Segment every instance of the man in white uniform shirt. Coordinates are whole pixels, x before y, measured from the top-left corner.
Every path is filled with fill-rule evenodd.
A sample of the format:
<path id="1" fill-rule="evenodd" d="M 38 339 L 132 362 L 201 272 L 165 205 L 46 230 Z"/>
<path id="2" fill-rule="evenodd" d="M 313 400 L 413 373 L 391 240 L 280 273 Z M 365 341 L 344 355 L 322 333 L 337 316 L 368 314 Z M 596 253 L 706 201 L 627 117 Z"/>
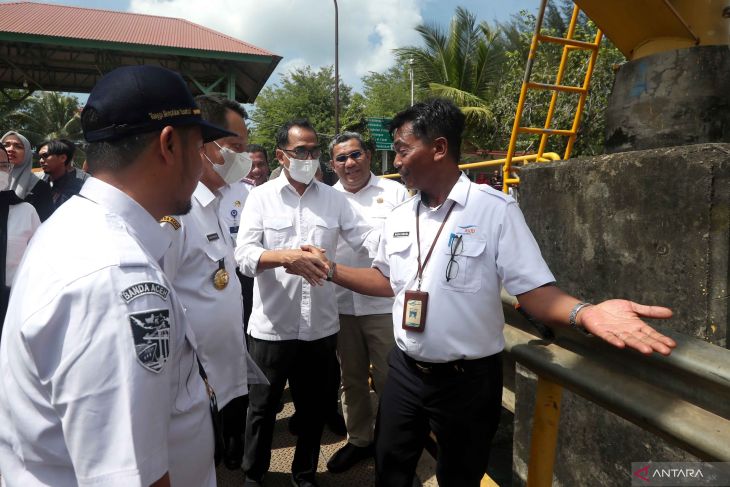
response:
<path id="1" fill-rule="evenodd" d="M 330 399 L 327 384 L 334 356 L 338 329 L 337 303 L 332 283 L 322 281 L 328 276 L 320 259 L 301 249 L 313 246 L 332 254 L 336 252 L 337 238 L 342 237 L 353 247 L 367 246 L 374 255 L 379 235 L 369 227 L 341 193 L 314 179 L 319 163 L 320 150 L 315 130 L 307 120 L 294 120 L 283 125 L 277 133 L 277 158 L 284 169 L 281 177 L 253 189 L 248 197 L 242 216 L 235 255 L 242 272 L 249 276 L 256 276 L 253 310 L 249 324 L 249 350 L 253 359 L 266 375 L 271 385 L 251 385 L 243 465 L 248 485 L 258 485 L 269 468 L 273 428 L 283 389 L 288 379 L 300 424 L 292 468 L 292 483 L 301 486 L 316 485 L 315 477 L 324 422 Z"/>
<path id="2" fill-rule="evenodd" d="M 188 214 L 163 217 L 161 224 L 171 238 L 172 245 L 165 255 L 162 266 L 186 309 L 186 315 L 196 338 L 199 356 L 208 376 L 209 382 L 215 391 L 221 416 L 222 434 L 227 449 L 222 463 L 229 469 L 239 469 L 243 452 L 243 438 L 248 400 L 247 370 L 243 320 L 243 306 L 239 281 L 235 278 L 236 266 L 233 254 L 234 246 L 227 228 L 219 217 L 220 190 L 227 184 L 226 177 L 240 175 L 249 172 L 243 157 L 227 166 L 224 157 L 244 153 L 247 143 L 247 134 L 242 111 L 237 103 L 212 96 L 204 95 L 195 98 L 204 120 L 227 129 L 235 134 L 206 143 L 201 155 L 203 172 L 192 198 L 192 209 Z"/>
<path id="3" fill-rule="evenodd" d="M 348 434 L 348 441 L 327 463 L 328 470 L 335 473 L 346 471 L 360 460 L 372 456 L 375 413 L 370 396 L 369 375 L 371 363 L 375 391 L 382 391 L 388 371 L 387 357 L 394 345 L 392 318 L 393 298 L 364 296 L 339 286 L 337 290 L 340 331 L 338 335 L 338 354 L 342 375 L 341 395 L 342 407 Z M 360 134 L 352 132 L 342 132 L 330 142 L 331 165 L 340 180 L 332 187 L 344 194 L 350 203 L 360 211 L 372 227 L 380 229 L 393 208 L 408 198 L 408 192 L 402 184 L 376 176 L 370 171 L 371 153 L 367 150 Z M 336 256 L 338 263 L 355 267 L 369 267 L 373 262 L 366 249 L 352 249 L 344 240 L 339 239 Z"/>
<path id="4" fill-rule="evenodd" d="M 397 346 L 389 357 L 390 372 L 382 395 L 376 434 L 376 485 L 411 487 L 418 459 L 430 430 L 434 432 L 439 448 L 437 475 L 440 486 L 478 486 L 486 470 L 490 443 L 499 422 L 502 385 L 501 354 L 504 344 L 500 285 L 517 298 L 526 311 L 544 324 L 580 327 L 618 347 L 630 346 L 643 353 L 669 354 L 676 344 L 641 321 L 640 317 L 666 318 L 672 315 L 668 308 L 646 306 L 624 300 L 611 300 L 595 305 L 585 304 L 559 290 L 513 198 L 485 185 L 472 184 L 458 168 L 464 114 L 450 101 L 438 99 L 418 104 L 396 115 L 391 125 L 396 155 L 394 164 L 407 187 L 420 190 L 418 195 L 395 208 L 385 223 L 377 256 L 369 270 L 327 263 L 334 282 L 361 293 L 395 297 L 393 320 Z M 307 250 L 324 257 L 315 247 Z"/>
<path id="5" fill-rule="evenodd" d="M 171 242 L 157 221 L 165 215 L 190 211 L 190 197 L 201 174 L 200 152 L 203 142 L 232 134 L 203 121 L 184 80 L 176 73 L 156 66 L 134 66 L 115 69 L 96 84 L 81 115 L 89 165 L 95 177 L 88 180 L 78 196 L 71 197 L 37 232 L 20 267 L 10 302 L 0 350 L 0 471 L 7 486 L 215 486 L 213 427 L 207 394 L 194 353 L 195 344 L 178 297 L 158 263 Z M 51 248 L 65 248 L 62 260 L 47 251 Z"/>

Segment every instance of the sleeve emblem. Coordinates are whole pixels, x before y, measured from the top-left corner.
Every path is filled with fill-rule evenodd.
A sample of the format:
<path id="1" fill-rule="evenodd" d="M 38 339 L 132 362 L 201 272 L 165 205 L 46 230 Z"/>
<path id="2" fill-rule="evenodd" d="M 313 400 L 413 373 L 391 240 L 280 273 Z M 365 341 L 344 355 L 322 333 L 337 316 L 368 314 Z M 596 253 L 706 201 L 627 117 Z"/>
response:
<path id="1" fill-rule="evenodd" d="M 139 363 L 148 370 L 155 373 L 161 372 L 169 356 L 170 321 L 168 309 L 158 309 L 129 315 L 136 356 Z"/>
<path id="2" fill-rule="evenodd" d="M 120 295 L 127 305 L 133 300 L 140 296 L 153 294 L 158 296 L 165 301 L 170 291 L 164 286 L 155 282 L 141 282 L 132 285 L 122 291 Z"/>
<path id="3" fill-rule="evenodd" d="M 167 223 L 171 225 L 175 230 L 179 229 L 181 225 L 179 221 L 173 217 L 171 216 L 164 216 L 161 220 L 160 218 L 160 223 Z"/>

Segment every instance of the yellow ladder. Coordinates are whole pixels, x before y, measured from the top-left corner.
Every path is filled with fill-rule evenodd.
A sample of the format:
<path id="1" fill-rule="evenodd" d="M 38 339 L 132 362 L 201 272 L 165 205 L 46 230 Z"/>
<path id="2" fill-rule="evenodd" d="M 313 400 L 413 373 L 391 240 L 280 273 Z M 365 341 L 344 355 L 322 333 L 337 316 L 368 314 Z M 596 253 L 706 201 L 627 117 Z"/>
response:
<path id="1" fill-rule="evenodd" d="M 549 136 L 554 135 L 569 137 L 563 159 L 569 159 L 574 144 L 582 113 L 588 93 L 588 89 L 595 64 L 602 35 L 602 31 L 598 30 L 593 42 L 586 42 L 573 39 L 580 10 L 577 4 L 574 8 L 566 37 L 560 38 L 541 34 L 543 20 L 548 0 L 541 0 L 540 8 L 531 44 L 511 135 L 508 149 L 503 168 L 503 191 L 507 193 L 510 186 L 518 185 L 520 181 L 519 177 L 513 175 L 513 161 L 518 135 L 522 133 L 541 135 L 536 161 L 543 162 L 547 160 L 543 157 Z M 556 78 L 555 84 L 538 83 L 530 81 L 531 73 L 538 47 L 540 42 L 547 42 L 563 45 L 562 55 Z M 552 95 L 544 127 L 521 127 L 521 120 L 528 89 L 539 90 L 552 90 Z M 558 92 L 579 93 L 579 99 L 571 130 L 560 130 L 550 128 L 554 113 Z M 574 50 L 587 50 L 591 52 L 585 77 L 582 86 L 567 86 L 561 84 L 563 79 L 569 53 Z"/>

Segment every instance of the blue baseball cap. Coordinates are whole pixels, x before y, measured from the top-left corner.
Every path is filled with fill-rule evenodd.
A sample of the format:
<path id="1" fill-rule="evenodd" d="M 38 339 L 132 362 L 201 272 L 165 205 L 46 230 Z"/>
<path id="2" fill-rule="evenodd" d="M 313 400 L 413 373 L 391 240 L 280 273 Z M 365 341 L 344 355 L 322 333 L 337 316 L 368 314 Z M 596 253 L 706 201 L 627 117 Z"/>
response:
<path id="1" fill-rule="evenodd" d="M 163 67 L 147 65 L 121 67 L 113 70 L 100 79 L 93 88 L 81 116 L 84 137 L 89 142 L 97 142 L 117 139 L 128 136 L 160 130 L 166 126 L 181 126 L 196 125 L 201 128 L 203 141 L 208 142 L 236 134 L 203 120 L 201 112 L 185 82 L 179 74 Z"/>

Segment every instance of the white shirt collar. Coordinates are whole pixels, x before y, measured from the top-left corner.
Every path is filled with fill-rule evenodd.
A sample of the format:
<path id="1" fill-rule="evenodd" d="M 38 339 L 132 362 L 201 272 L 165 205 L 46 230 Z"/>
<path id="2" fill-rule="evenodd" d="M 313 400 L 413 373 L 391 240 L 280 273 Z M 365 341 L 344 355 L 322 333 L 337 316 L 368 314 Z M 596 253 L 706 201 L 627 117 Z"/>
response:
<path id="1" fill-rule="evenodd" d="M 192 196 L 204 207 L 208 206 L 211 202 L 215 201 L 217 197 L 203 182 L 199 182 Z"/>
<path id="2" fill-rule="evenodd" d="M 370 187 L 379 187 L 378 183 L 380 178 L 370 171 L 370 176 L 366 184 L 360 190 L 355 193 L 350 194 L 357 194 L 365 190 Z M 342 184 L 340 179 L 332 186 L 344 192 L 350 192 L 346 190 Z"/>
<path id="3" fill-rule="evenodd" d="M 463 207 L 465 206 L 468 198 L 469 190 L 471 186 L 471 182 L 465 174 L 461 172 L 459 177 L 447 196 L 446 200 L 451 200 Z M 420 191 L 414 199 L 416 206 L 421 200 L 422 193 Z"/>
<path id="4" fill-rule="evenodd" d="M 282 170 L 279 176 L 270 182 L 273 182 L 278 188 L 279 192 L 281 192 L 288 187 L 290 191 L 292 191 L 301 197 L 304 193 L 300 195 L 296 190 L 290 183 L 284 172 L 286 168 L 282 168 Z M 315 190 L 318 184 L 322 184 L 315 177 L 309 184 L 305 190 L 305 193 L 311 189 Z"/>
<path id="5" fill-rule="evenodd" d="M 153 216 L 133 199 L 125 193 L 113 186 L 91 176 L 83 186 L 79 195 L 94 202 L 104 208 L 108 213 L 117 215 L 122 218 L 135 237 L 146 250 L 157 260 L 161 258 L 170 246 L 171 238 L 162 228 Z"/>

